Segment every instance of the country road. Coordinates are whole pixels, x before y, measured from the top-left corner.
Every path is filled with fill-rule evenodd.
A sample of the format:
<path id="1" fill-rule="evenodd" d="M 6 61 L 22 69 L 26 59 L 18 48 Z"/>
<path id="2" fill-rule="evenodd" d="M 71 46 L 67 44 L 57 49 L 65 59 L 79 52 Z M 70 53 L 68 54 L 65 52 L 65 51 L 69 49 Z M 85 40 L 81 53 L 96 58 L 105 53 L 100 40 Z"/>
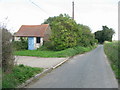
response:
<path id="1" fill-rule="evenodd" d="M 118 88 L 118 85 L 114 75 L 110 66 L 106 58 L 103 50 L 103 46 L 101 45 L 98 46 L 98 47 L 90 52 L 86 53 L 87 54 L 78 55 L 74 57 L 64 64 L 58 68 L 54 70 L 50 73 L 49 73 L 45 76 L 41 78 L 37 81 L 27 86 L 27 88 Z"/>

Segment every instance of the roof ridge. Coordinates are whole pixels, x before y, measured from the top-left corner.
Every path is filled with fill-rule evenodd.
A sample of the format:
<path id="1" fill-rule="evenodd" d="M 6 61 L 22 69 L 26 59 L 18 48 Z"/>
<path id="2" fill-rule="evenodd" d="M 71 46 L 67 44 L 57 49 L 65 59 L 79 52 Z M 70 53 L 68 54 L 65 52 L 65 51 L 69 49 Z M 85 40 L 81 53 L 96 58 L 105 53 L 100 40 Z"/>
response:
<path id="1" fill-rule="evenodd" d="M 15 35 L 18 36 L 31 36 L 29 35 L 36 36 L 44 36 L 44 35 L 46 31 L 49 26 L 49 24 L 42 24 L 40 25 L 22 25 L 18 31 Z"/>
<path id="2" fill-rule="evenodd" d="M 24 26 L 37 26 L 46 25 L 50 25 L 48 24 L 42 24 L 40 25 L 21 25 Z"/>

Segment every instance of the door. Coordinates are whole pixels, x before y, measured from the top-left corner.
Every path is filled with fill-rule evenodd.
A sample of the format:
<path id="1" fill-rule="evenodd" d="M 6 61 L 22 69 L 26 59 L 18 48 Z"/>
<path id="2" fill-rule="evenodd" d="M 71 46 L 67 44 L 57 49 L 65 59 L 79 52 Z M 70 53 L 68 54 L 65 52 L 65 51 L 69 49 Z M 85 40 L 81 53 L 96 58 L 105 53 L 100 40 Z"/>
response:
<path id="1" fill-rule="evenodd" d="M 34 50 L 35 49 L 34 46 L 34 37 L 28 37 L 28 50 Z"/>

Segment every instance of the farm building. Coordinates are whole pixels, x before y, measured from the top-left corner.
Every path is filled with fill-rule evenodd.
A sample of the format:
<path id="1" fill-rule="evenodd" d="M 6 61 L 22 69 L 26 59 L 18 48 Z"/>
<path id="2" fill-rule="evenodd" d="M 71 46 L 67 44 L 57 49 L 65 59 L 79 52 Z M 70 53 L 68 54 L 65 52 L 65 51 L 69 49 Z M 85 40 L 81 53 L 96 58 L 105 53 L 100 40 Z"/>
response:
<path id="1" fill-rule="evenodd" d="M 51 34 L 51 30 L 49 24 L 44 24 L 40 25 L 22 25 L 18 31 L 18 33 L 17 31 L 14 35 L 14 40 L 16 41 L 20 41 L 20 37 L 27 38 L 28 40 L 28 50 L 34 50 L 38 48 L 43 45 L 44 40 L 45 41 L 48 41 Z"/>

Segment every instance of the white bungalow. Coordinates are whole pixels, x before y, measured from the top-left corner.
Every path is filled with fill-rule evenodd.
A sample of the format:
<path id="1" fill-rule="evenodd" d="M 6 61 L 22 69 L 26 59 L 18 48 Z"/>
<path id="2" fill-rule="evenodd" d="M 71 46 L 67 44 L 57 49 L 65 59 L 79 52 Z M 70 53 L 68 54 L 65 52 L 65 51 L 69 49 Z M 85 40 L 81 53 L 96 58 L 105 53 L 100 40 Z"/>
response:
<path id="1" fill-rule="evenodd" d="M 40 25 L 22 25 L 19 30 L 19 31 L 15 33 L 14 38 L 15 41 L 20 41 L 20 37 L 28 38 L 28 50 L 34 50 L 38 48 L 43 45 L 44 40 L 45 41 L 48 41 L 51 34 L 51 30 L 49 24 L 44 24 Z"/>

